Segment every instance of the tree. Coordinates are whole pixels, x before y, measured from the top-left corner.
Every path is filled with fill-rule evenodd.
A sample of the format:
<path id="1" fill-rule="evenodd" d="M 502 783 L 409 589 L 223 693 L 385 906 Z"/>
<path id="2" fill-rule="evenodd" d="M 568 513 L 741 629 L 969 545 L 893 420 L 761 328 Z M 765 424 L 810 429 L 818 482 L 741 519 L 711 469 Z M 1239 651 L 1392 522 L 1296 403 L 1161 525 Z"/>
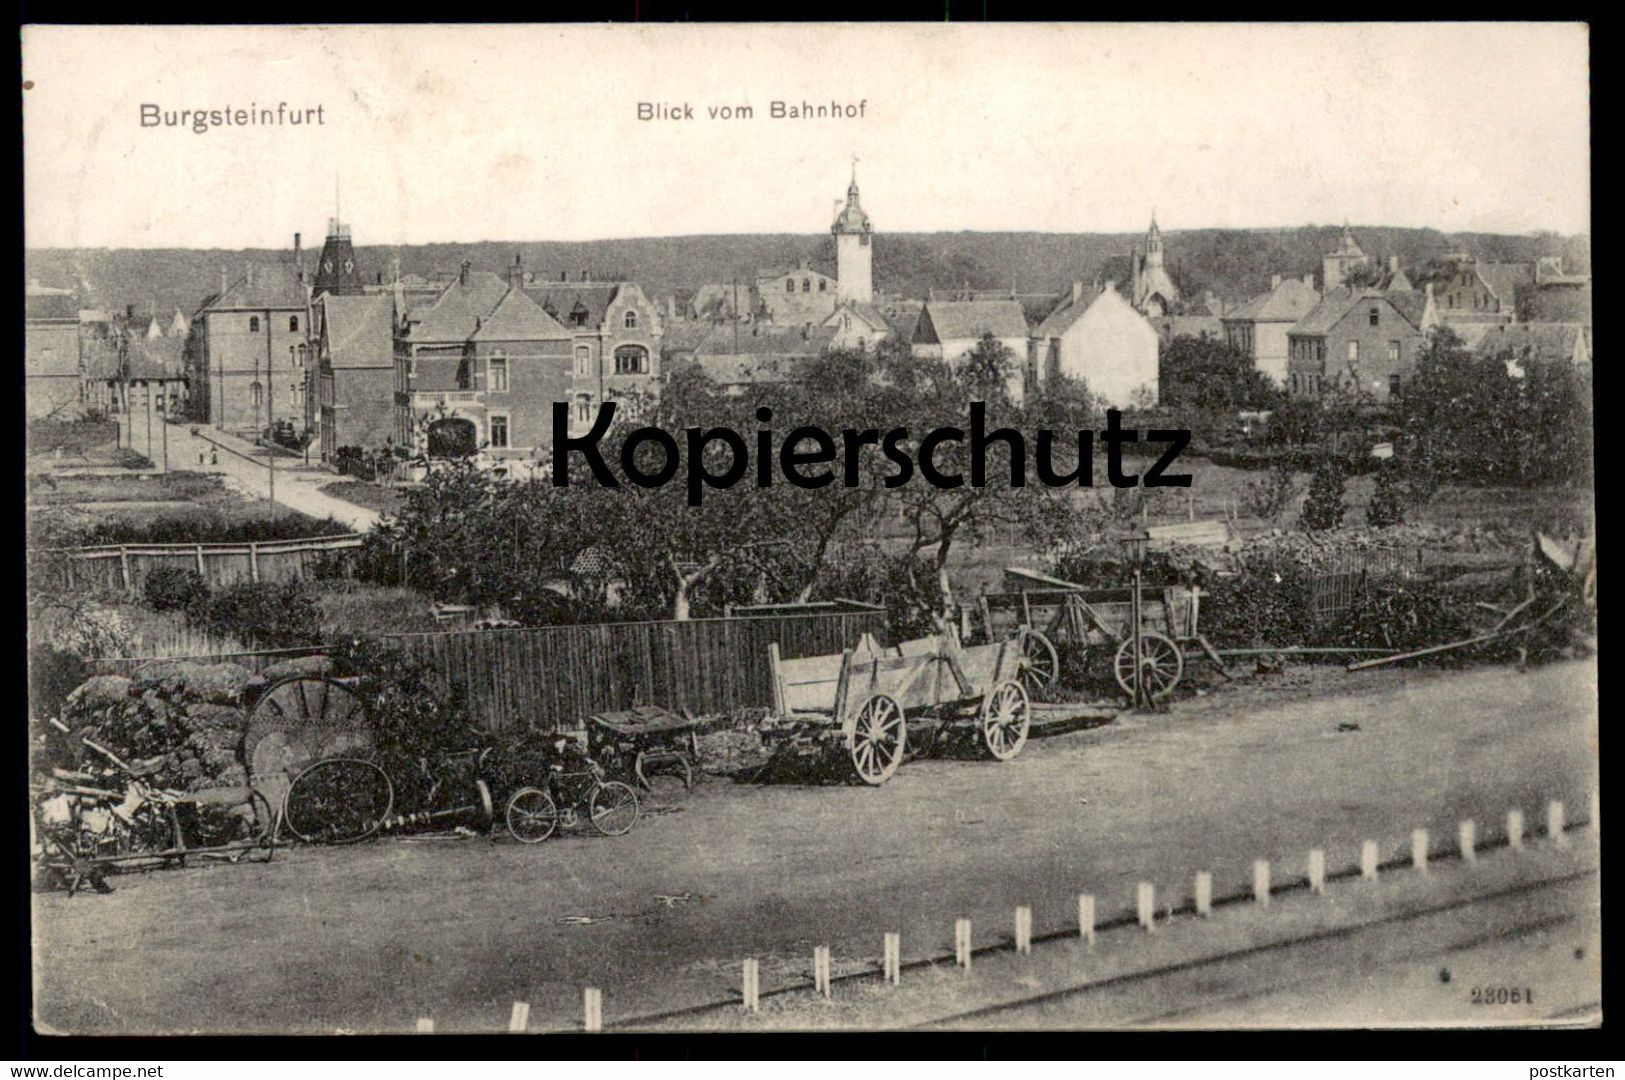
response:
<path id="1" fill-rule="evenodd" d="M 1251 514 L 1269 521 L 1277 521 L 1298 495 L 1300 487 L 1290 462 L 1279 461 L 1260 477 L 1247 483 L 1242 500 L 1244 508 Z"/>
<path id="2" fill-rule="evenodd" d="M 1257 370 L 1249 358 L 1229 343 L 1213 339 L 1183 335 L 1174 339 L 1162 349 L 1159 366 L 1159 395 L 1163 405 L 1196 417 L 1199 426 L 1217 429 L 1228 424 L 1238 411 L 1273 409 L 1280 404 L 1284 396 L 1269 378 Z"/>
<path id="3" fill-rule="evenodd" d="M 1348 268 L 1345 272 L 1342 284 L 1349 287 L 1360 288 L 1374 287 L 1382 283 L 1383 271 L 1379 266 L 1369 262 L 1355 264 Z"/>
<path id="4" fill-rule="evenodd" d="M 1404 520 L 1404 492 L 1399 467 L 1389 462 L 1377 470 L 1373 496 L 1366 508 L 1366 523 L 1379 528 L 1402 524 Z"/>
<path id="5" fill-rule="evenodd" d="M 1329 455 L 1322 457 L 1311 479 L 1307 498 L 1300 517 L 1300 526 L 1306 530 L 1315 531 L 1332 529 L 1340 525 L 1345 510 L 1343 499 L 1346 479 L 1343 467 L 1337 458 Z"/>

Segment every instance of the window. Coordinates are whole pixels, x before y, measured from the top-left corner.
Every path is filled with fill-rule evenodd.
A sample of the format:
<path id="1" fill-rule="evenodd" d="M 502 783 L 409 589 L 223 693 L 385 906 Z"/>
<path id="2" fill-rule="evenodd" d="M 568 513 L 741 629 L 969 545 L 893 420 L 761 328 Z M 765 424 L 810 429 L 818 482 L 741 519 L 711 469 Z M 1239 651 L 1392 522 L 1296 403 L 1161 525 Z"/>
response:
<path id="1" fill-rule="evenodd" d="M 299 320 L 297 316 L 291 316 L 289 320 L 289 332 L 297 332 L 299 329 Z"/>
<path id="2" fill-rule="evenodd" d="M 1401 343 L 1398 341 L 1388 341 L 1387 357 L 1389 362 L 1396 363 L 1400 361 L 1401 357 Z"/>
<path id="3" fill-rule="evenodd" d="M 576 345 L 575 350 L 575 375 L 580 376 L 587 376 L 591 374 L 591 351 L 589 345 Z"/>
<path id="4" fill-rule="evenodd" d="M 632 310 L 628 310 L 625 314 L 624 319 L 624 327 L 627 329 L 635 329 L 638 324 L 637 316 L 636 312 Z"/>
<path id="5" fill-rule="evenodd" d="M 1347 354 L 1347 358 L 1350 363 L 1359 361 L 1359 342 L 1352 340 L 1348 342 Z"/>
<path id="6" fill-rule="evenodd" d="M 263 387 L 257 380 L 251 384 L 251 404 L 257 408 L 263 404 Z"/>
<path id="7" fill-rule="evenodd" d="M 811 291 L 810 286 L 810 279 L 802 279 L 802 293 L 808 293 Z"/>
<path id="8" fill-rule="evenodd" d="M 488 363 L 488 383 L 487 388 L 489 392 L 505 392 L 509 391 L 508 362 L 505 357 L 492 357 Z"/>
<path id="9" fill-rule="evenodd" d="M 1379 325 L 1379 308 L 1374 306 L 1370 308 L 1368 313 L 1369 325 L 1374 327 Z"/>
<path id="10" fill-rule="evenodd" d="M 249 319 L 249 333 L 258 333 L 260 329 L 260 322 L 258 316 L 251 316 Z"/>
<path id="11" fill-rule="evenodd" d="M 818 291 L 821 293 L 826 292 L 828 283 L 826 279 L 820 279 L 818 286 Z"/>
<path id="12" fill-rule="evenodd" d="M 648 370 L 648 351 L 640 346 L 621 346 L 614 351 L 615 374 L 645 374 Z"/>
<path id="13" fill-rule="evenodd" d="M 577 399 L 576 410 L 576 420 L 583 423 L 589 423 L 593 420 L 594 408 L 591 395 L 582 395 Z"/>
<path id="14" fill-rule="evenodd" d="M 1401 380 L 1399 375 L 1395 374 L 1391 374 L 1388 380 L 1389 392 L 1390 396 L 1398 396 L 1400 392 L 1400 386 Z"/>
<path id="15" fill-rule="evenodd" d="M 490 447 L 498 449 L 507 448 L 509 444 L 509 434 L 508 417 L 494 414 L 490 419 Z"/>
<path id="16" fill-rule="evenodd" d="M 795 291 L 795 284 L 793 279 L 787 279 L 786 284 L 786 292 L 792 295 Z"/>

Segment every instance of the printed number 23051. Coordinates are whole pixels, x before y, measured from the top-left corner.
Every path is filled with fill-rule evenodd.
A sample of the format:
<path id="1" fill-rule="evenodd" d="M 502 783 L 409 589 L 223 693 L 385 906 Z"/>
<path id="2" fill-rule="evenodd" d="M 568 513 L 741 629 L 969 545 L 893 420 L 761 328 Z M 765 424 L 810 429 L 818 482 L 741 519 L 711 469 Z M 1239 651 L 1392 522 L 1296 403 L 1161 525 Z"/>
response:
<path id="1" fill-rule="evenodd" d="M 1528 1004 L 1534 1001 L 1532 988 L 1502 987 L 1472 987 L 1470 992 L 1472 1004 L 1487 1005 Z"/>

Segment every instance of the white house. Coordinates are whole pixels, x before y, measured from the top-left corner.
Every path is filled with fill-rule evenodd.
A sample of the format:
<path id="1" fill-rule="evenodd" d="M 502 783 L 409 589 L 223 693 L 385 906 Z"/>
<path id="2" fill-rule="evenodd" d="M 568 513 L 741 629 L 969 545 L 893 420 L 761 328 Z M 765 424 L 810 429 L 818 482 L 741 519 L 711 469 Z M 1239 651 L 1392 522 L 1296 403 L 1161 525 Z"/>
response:
<path id="1" fill-rule="evenodd" d="M 830 315 L 820 323 L 822 327 L 833 330 L 832 347 L 844 349 L 870 348 L 892 335 L 893 331 L 881 309 L 872 302 L 856 301 L 841 301 Z"/>
<path id="2" fill-rule="evenodd" d="M 1024 393 L 1028 352 L 1028 327 L 1021 304 L 1014 300 L 994 301 L 929 301 L 922 308 L 912 338 L 914 355 L 936 357 L 953 363 L 974 350 L 983 337 L 990 334 L 1011 352 L 1009 383 L 1012 399 L 1020 401 Z"/>
<path id="3" fill-rule="evenodd" d="M 1032 342 L 1032 367 L 1039 386 L 1059 373 L 1083 380 L 1098 402 L 1125 408 L 1148 396 L 1154 402 L 1158 387 L 1159 336 L 1153 324 L 1130 304 L 1110 282 L 1098 292 L 1089 292 L 1080 281 L 1074 283 L 1071 295 L 1034 331 Z"/>

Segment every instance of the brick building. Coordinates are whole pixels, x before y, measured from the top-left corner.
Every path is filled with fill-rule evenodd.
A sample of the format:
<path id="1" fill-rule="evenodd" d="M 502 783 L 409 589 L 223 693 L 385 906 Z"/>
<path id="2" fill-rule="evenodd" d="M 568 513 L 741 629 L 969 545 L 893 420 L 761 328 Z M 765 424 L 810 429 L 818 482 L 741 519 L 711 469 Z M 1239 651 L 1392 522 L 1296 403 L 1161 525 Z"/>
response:
<path id="1" fill-rule="evenodd" d="M 315 366 L 314 425 L 319 433 L 321 460 L 333 464 L 341 448 L 354 447 L 368 452 L 381 449 L 395 432 L 394 378 L 394 295 L 321 295 L 313 302 Z"/>
<path id="2" fill-rule="evenodd" d="M 1288 332 L 1320 302 L 1322 295 L 1313 287 L 1313 274 L 1305 274 L 1302 279 L 1273 276 L 1270 291 L 1254 298 L 1225 313 L 1222 320 L 1226 341 L 1252 361 L 1255 370 L 1267 375 L 1280 387 L 1288 384 Z"/>
<path id="3" fill-rule="evenodd" d="M 1289 332 L 1288 390 L 1297 397 L 1317 397 L 1335 390 L 1359 394 L 1379 403 L 1385 402 L 1412 371 L 1430 330 L 1440 323 L 1431 288 L 1424 292 L 1367 290 L 1346 288 L 1330 290 Z"/>
<path id="4" fill-rule="evenodd" d="M 242 276 L 231 282 L 223 269 L 220 292 L 208 298 L 193 319 L 186 353 L 195 417 L 223 430 L 254 435 L 283 420 L 303 428 L 307 420 L 307 369 L 313 360 L 310 347 L 310 295 L 296 235 L 294 264 L 246 265 Z"/>

